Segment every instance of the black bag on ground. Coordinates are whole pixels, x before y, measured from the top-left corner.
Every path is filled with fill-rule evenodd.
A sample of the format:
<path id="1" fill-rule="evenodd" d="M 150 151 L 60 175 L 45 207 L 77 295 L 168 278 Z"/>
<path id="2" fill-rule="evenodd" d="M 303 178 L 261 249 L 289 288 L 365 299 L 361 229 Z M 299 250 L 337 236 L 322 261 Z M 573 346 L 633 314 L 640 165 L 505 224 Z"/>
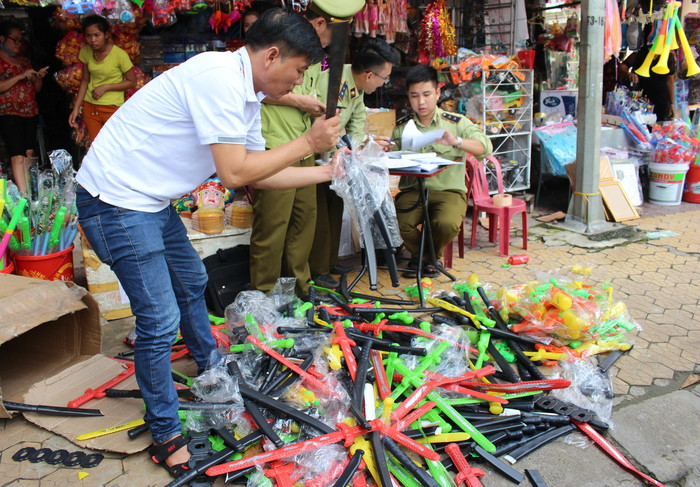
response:
<path id="1" fill-rule="evenodd" d="M 202 259 L 208 275 L 208 282 L 205 295 L 207 306 L 212 314 L 220 317 L 224 317 L 225 308 L 234 301 L 239 292 L 250 288 L 250 268 L 249 245 L 238 245 L 238 246 L 226 249 L 219 249 L 216 253 Z"/>

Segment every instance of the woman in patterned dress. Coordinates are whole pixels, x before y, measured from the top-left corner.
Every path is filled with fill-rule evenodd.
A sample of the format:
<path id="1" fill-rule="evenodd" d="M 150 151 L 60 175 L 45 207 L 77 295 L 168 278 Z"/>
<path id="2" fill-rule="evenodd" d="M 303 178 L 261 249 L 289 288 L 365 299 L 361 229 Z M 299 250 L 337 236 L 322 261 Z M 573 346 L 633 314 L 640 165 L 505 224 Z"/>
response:
<path id="1" fill-rule="evenodd" d="M 27 188 L 25 177 L 25 159 L 33 156 L 36 139 L 38 120 L 38 106 L 34 94 L 41 89 L 48 66 L 35 71 L 27 58 L 19 55 L 23 47 L 23 39 L 21 27 L 17 24 L 9 21 L 0 23 L 0 131 L 11 160 L 12 176 L 21 193 L 26 194 Z"/>

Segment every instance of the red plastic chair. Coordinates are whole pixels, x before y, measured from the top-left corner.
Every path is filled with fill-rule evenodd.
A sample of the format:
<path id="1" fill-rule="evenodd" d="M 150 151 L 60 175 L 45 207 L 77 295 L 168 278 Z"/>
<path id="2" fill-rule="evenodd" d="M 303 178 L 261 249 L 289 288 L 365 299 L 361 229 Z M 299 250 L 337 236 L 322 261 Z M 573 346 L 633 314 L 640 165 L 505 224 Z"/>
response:
<path id="1" fill-rule="evenodd" d="M 467 154 L 465 165 L 470 183 L 471 195 L 474 203 L 471 238 L 471 249 L 475 247 L 479 212 L 486 212 L 489 217 L 489 242 L 495 242 L 500 239 L 499 244 L 499 255 L 504 256 L 509 255 L 510 232 L 510 224 L 513 217 L 522 212 L 523 249 L 527 250 L 527 224 L 526 201 L 514 197 L 510 206 L 495 206 L 489 192 L 488 183 L 484 164 L 469 154 Z M 488 156 L 484 159 L 494 165 L 498 188 L 498 193 L 502 194 L 504 190 L 501 168 L 498 160 L 493 156 Z"/>

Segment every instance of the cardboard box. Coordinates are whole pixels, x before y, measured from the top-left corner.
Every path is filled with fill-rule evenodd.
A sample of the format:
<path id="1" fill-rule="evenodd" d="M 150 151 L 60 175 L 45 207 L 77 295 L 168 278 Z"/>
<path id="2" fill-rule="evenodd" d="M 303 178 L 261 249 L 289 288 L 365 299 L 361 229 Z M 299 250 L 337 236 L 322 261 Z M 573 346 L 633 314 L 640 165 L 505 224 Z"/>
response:
<path id="1" fill-rule="evenodd" d="M 0 273 L 0 305 L 4 311 L 0 324 L 0 396 L 5 400 L 30 404 L 66 406 L 68 402 L 84 394 L 86 389 L 98 387 L 124 370 L 124 364 L 101 355 L 102 328 L 99 309 L 96 300 L 82 288 L 70 282 L 40 280 Z M 46 415 L 34 413 L 23 413 L 28 420 L 73 442 L 80 446 L 126 453 L 132 453 L 145 449 L 150 443 L 150 434 L 132 441 L 124 434 L 109 435 L 84 442 L 74 440 L 78 435 L 143 418 L 142 400 L 138 399 L 119 399 L 103 398 L 89 401 L 81 407 L 101 410 L 104 415 L 99 417 L 73 417 Z M 117 387 L 126 389 L 135 387 L 135 379 L 132 375 Z M 3 408 L 0 402 L 0 418 L 10 418 L 12 413 Z"/>
<path id="2" fill-rule="evenodd" d="M 81 237 L 81 245 L 82 255 L 85 271 L 88 290 L 98 303 L 103 318 L 107 320 L 112 320 L 124 318 L 132 315 L 130 304 L 128 298 L 122 290 L 117 278 L 110 268 L 99 259 L 93 250 L 89 246 L 83 237 Z"/>
<path id="3" fill-rule="evenodd" d="M 63 281 L 47 281 L 4 274 L 0 274 L 0 303 L 3 307 L 3 317 L 0 322 L 0 393 L 4 399 L 23 403 L 23 396 L 34 383 L 53 375 L 100 352 L 102 334 L 97 303 L 84 289 Z M 0 405 L 0 417 L 10 417 L 10 413 Z M 81 289 L 84 296 L 80 297 Z"/>
<path id="4" fill-rule="evenodd" d="M 370 111 L 368 108 L 366 128 L 366 133 L 369 134 L 391 137 L 396 121 L 396 113 L 394 109 L 391 109 L 387 111 Z"/>

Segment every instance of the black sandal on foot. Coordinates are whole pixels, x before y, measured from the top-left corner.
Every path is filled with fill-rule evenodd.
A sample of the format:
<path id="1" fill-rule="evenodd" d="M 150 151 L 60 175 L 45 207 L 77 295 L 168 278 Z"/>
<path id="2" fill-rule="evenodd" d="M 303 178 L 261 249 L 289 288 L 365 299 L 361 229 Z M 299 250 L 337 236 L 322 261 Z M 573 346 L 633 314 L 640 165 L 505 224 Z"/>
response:
<path id="1" fill-rule="evenodd" d="M 173 477 L 177 477 L 182 474 L 188 471 L 189 467 L 186 462 L 169 466 L 165 462 L 165 460 L 184 446 L 187 446 L 190 441 L 190 437 L 186 434 L 182 434 L 162 444 L 153 445 L 149 447 L 149 455 L 154 463 L 162 465 Z"/>
<path id="2" fill-rule="evenodd" d="M 423 268 L 422 275 L 422 276 L 431 278 L 436 277 L 438 276 L 440 272 L 439 271 L 437 267 L 431 264 L 425 264 Z"/>

